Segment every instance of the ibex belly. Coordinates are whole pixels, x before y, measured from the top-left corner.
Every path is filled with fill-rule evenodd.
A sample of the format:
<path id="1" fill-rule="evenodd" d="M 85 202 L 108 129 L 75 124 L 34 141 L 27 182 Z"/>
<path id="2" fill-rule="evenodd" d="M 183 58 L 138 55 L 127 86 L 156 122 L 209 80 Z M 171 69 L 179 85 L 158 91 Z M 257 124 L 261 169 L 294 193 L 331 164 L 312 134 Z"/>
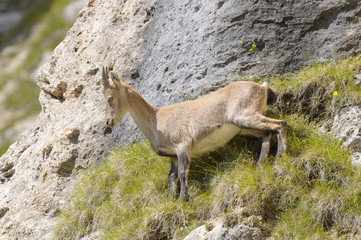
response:
<path id="1" fill-rule="evenodd" d="M 236 135 L 239 133 L 240 129 L 236 126 L 230 123 L 226 123 L 221 126 L 214 129 L 215 130 L 205 137 L 194 143 L 191 150 L 193 154 L 198 154 L 210 151 L 225 145 L 226 144 Z"/>

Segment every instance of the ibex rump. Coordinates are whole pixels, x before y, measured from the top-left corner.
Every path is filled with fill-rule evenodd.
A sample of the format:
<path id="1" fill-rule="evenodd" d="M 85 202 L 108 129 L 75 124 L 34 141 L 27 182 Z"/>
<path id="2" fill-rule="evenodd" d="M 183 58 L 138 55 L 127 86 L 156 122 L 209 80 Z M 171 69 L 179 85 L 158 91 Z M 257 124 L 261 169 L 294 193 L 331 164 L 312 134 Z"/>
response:
<path id="1" fill-rule="evenodd" d="M 112 127 L 116 126 L 128 111 L 136 124 L 150 142 L 152 148 L 158 155 L 171 157 L 171 169 L 169 175 L 170 188 L 169 199 L 176 198 L 177 181 L 179 177 L 181 183 L 180 198 L 187 199 L 188 195 L 187 176 L 190 163 L 191 153 L 203 153 L 224 145 L 237 134 L 258 136 L 262 141 L 262 147 L 259 162 L 263 162 L 269 153 L 271 133 L 276 133 L 278 138 L 278 145 L 277 156 L 281 155 L 287 148 L 286 121 L 268 118 L 263 115 L 266 110 L 267 102 L 271 103 L 274 96 L 273 90 L 266 85 L 262 85 L 252 82 L 245 81 L 233 82 L 227 86 L 201 98 L 195 100 L 183 102 L 159 108 L 153 107 L 145 100 L 131 87 L 122 81 L 119 73 L 103 68 L 103 73 L 104 95 L 107 103 L 106 112 L 106 124 Z M 109 81 L 109 75 L 112 81 L 113 85 Z"/>

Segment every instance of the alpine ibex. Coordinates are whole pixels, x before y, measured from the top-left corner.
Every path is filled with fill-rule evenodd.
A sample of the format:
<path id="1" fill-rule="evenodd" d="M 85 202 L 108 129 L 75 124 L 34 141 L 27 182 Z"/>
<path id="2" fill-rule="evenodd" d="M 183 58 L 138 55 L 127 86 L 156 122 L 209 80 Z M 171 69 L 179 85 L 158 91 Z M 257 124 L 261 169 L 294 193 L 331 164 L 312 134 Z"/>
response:
<path id="1" fill-rule="evenodd" d="M 169 199 L 175 199 L 177 190 L 177 181 L 179 177 L 181 183 L 180 198 L 187 199 L 188 195 L 187 176 L 190 163 L 191 154 L 203 153 L 224 145 L 237 134 L 258 136 L 262 141 L 262 147 L 259 162 L 264 162 L 268 154 L 270 146 L 271 133 L 276 133 L 278 138 L 278 148 L 276 156 L 280 156 L 287 148 L 286 121 L 268 118 L 264 116 L 267 104 L 272 104 L 275 98 L 275 92 L 265 84 L 261 85 L 253 82 L 246 81 L 232 82 L 227 86 L 212 93 L 195 100 L 183 102 L 159 108 L 152 106 L 138 93 L 131 87 L 123 82 L 119 73 L 112 71 L 108 67 L 103 68 L 102 79 L 104 86 L 104 94 L 106 101 L 106 124 L 111 127 L 116 126 L 128 111 L 136 124 L 149 141 L 153 150 L 160 156 L 168 156 L 171 160 L 171 169 L 169 175 L 170 190 Z M 108 82 L 110 76 L 112 83 Z"/>

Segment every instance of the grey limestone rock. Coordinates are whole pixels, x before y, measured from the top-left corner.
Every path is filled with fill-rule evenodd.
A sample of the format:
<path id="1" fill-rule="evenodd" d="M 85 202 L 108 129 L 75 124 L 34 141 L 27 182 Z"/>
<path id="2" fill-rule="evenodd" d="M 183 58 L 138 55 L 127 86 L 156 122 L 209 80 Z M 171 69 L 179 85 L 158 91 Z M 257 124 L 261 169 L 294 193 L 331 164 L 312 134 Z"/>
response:
<path id="1" fill-rule="evenodd" d="M 344 108 L 335 116 L 332 127 L 332 131 L 340 138 L 344 146 L 354 150 L 353 162 L 358 165 L 361 164 L 361 108 L 357 106 L 352 107 Z"/>
<path id="2" fill-rule="evenodd" d="M 237 225 L 232 228 L 227 228 L 222 226 L 222 221 L 211 224 L 211 229 L 209 226 L 210 224 L 201 226 L 192 231 L 184 240 L 241 240 L 257 240 L 266 239 L 262 235 L 260 229 L 255 227 L 251 227 L 244 225 Z"/>

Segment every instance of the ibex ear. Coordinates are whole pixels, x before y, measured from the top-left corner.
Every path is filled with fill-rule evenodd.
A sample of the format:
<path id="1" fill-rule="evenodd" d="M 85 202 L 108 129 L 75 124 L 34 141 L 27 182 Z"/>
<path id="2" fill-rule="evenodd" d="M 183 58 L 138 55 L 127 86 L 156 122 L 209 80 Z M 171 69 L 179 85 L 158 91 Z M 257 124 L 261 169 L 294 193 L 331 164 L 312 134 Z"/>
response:
<path id="1" fill-rule="evenodd" d="M 110 77 L 114 84 L 116 88 L 120 89 L 123 85 L 123 82 L 119 73 L 112 71 L 110 73 Z"/>

